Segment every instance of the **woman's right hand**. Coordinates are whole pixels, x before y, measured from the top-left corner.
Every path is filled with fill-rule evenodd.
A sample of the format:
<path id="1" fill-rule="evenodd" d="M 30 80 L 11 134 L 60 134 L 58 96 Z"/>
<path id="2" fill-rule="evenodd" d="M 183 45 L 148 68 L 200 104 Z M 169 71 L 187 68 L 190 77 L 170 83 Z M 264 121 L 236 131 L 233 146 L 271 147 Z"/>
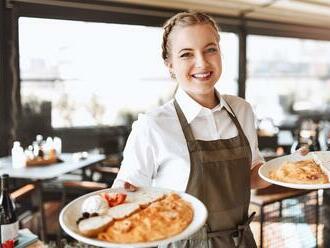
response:
<path id="1" fill-rule="evenodd" d="M 307 155 L 308 154 L 310 150 L 309 149 L 307 146 L 303 146 L 297 150 L 295 151 L 298 153 L 303 156 Z"/>
<path id="2" fill-rule="evenodd" d="M 124 188 L 128 191 L 133 192 L 137 190 L 137 187 L 127 182 L 124 182 Z"/>

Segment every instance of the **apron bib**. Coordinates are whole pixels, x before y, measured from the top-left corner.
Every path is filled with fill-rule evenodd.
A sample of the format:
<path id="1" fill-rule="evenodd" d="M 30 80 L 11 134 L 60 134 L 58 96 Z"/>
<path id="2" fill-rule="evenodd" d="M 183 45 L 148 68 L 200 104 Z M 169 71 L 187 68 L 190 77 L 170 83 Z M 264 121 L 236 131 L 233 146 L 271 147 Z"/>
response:
<path id="1" fill-rule="evenodd" d="M 236 117 L 227 111 L 228 114 L 238 130 L 238 134 L 235 138 L 213 140 L 209 141 L 195 140 L 191 129 L 179 105 L 175 100 L 174 105 L 186 140 L 190 156 L 191 168 L 186 192 L 200 199 L 206 206 L 208 210 L 208 215 L 207 224 L 199 231 L 187 239 L 176 242 L 160 247 L 187 248 L 195 247 L 202 248 L 236 247 L 243 248 L 255 248 L 256 244 L 249 226 L 254 214 L 248 217 L 248 211 L 250 200 L 250 175 L 251 153 L 249 143 Z"/>

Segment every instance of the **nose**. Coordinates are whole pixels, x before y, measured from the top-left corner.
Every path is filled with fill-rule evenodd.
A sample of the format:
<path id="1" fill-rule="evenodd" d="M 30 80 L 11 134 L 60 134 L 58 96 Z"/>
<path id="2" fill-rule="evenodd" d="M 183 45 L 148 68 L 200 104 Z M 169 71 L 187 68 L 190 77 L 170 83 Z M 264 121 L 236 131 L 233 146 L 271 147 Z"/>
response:
<path id="1" fill-rule="evenodd" d="M 203 53 L 198 53 L 197 55 L 196 53 L 195 62 L 195 66 L 199 68 L 203 68 L 206 67 L 206 66 L 208 63 L 207 59 Z"/>

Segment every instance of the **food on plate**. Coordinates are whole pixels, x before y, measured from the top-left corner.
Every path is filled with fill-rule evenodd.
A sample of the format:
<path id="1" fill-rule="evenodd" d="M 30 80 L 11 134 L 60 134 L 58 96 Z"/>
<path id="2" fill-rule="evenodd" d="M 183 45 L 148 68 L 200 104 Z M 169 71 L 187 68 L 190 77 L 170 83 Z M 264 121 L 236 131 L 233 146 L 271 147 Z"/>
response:
<path id="1" fill-rule="evenodd" d="M 147 205 L 146 201 L 141 205 L 139 210 L 129 216 L 122 219 L 113 221 L 105 230 L 97 235 L 98 239 L 116 243 L 128 243 L 145 242 L 163 239 L 165 239 L 181 232 L 190 224 L 193 218 L 193 210 L 191 205 L 180 197 L 178 194 L 171 193 Z M 124 204 L 119 206 L 124 206 Z M 142 205 L 146 207 L 143 208 Z"/>
<path id="2" fill-rule="evenodd" d="M 96 238 L 115 243 L 125 243 L 146 242 L 168 238 L 181 232 L 190 224 L 193 218 L 193 210 L 191 205 L 175 193 L 171 193 L 165 194 L 161 192 L 147 191 L 138 191 L 130 194 L 118 193 L 104 192 L 91 196 L 84 200 L 81 206 L 82 217 L 77 220 L 78 229 L 81 234 L 87 237 Z"/>
<path id="3" fill-rule="evenodd" d="M 314 161 L 319 165 L 320 165 L 321 169 L 329 176 L 330 168 L 330 157 L 329 152 L 321 152 L 315 153 L 317 152 L 312 152 L 312 156 Z"/>
<path id="4" fill-rule="evenodd" d="M 144 191 L 137 191 L 136 193 L 129 196 L 127 200 L 129 201 L 127 202 L 134 202 L 139 204 L 142 208 L 146 207 L 153 202 L 163 199 L 165 196 L 165 194 L 161 192 L 153 191 L 148 192 Z"/>
<path id="5" fill-rule="evenodd" d="M 141 209 L 140 205 L 137 203 L 127 203 L 125 204 L 119 205 L 108 209 L 107 215 L 109 215 L 115 219 L 117 220 L 122 219 L 129 216 L 134 213 Z"/>
<path id="6" fill-rule="evenodd" d="M 88 218 L 98 216 L 100 215 L 98 213 L 94 213 L 90 214 L 87 212 L 83 212 L 81 217 L 76 221 L 77 226 L 80 222 L 81 221 Z"/>
<path id="7" fill-rule="evenodd" d="M 86 213 L 91 214 L 96 213 L 100 215 L 106 213 L 108 209 L 109 208 L 108 203 L 102 196 L 98 195 L 94 195 L 89 197 L 83 202 L 83 203 L 81 207 L 81 213 Z"/>
<path id="8" fill-rule="evenodd" d="M 100 194 L 89 196 L 82 204 L 81 209 L 82 216 L 76 221 L 79 231 L 84 235 L 88 237 L 92 237 L 96 235 L 103 230 L 114 220 L 113 216 L 116 218 L 122 218 L 127 216 L 132 213 L 133 209 L 135 211 L 137 210 L 129 207 L 130 205 L 119 210 L 115 207 L 124 203 L 127 195 L 123 193 L 116 193 L 104 192 Z M 112 209 L 109 213 L 107 212 Z M 136 206 L 139 208 L 139 205 Z"/>
<path id="9" fill-rule="evenodd" d="M 272 179 L 288 183 L 305 184 L 322 184 L 329 183 L 329 179 L 327 175 L 322 170 L 318 164 L 312 159 L 308 159 L 306 160 L 302 160 L 294 162 L 290 162 L 286 161 L 276 170 L 274 170 L 269 173 L 269 177 Z"/>
<path id="10" fill-rule="evenodd" d="M 122 193 L 113 193 L 105 192 L 101 194 L 103 198 L 107 201 L 109 207 L 113 207 L 122 204 L 124 202 L 125 202 L 127 195 Z"/>
<path id="11" fill-rule="evenodd" d="M 92 237 L 103 231 L 106 227 L 110 225 L 113 220 L 113 219 L 111 216 L 107 215 L 99 215 L 101 216 L 97 216 L 84 219 L 79 222 L 78 227 L 80 232 L 84 235 L 88 237 Z"/>

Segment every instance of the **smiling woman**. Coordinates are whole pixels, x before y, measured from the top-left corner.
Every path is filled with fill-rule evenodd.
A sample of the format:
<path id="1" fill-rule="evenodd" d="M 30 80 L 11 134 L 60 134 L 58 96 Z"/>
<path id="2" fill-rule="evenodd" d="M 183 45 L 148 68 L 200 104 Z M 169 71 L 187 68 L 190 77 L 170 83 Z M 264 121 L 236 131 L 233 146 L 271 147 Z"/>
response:
<path id="1" fill-rule="evenodd" d="M 221 75 L 221 60 L 220 55 L 219 38 L 217 30 L 212 26 L 208 24 L 201 24 L 193 26 L 182 27 L 178 33 L 174 28 L 172 35 L 168 37 L 171 44 L 168 56 L 165 61 L 169 69 L 179 83 L 180 87 L 186 91 L 191 97 L 205 107 L 212 108 L 218 104 L 218 101 L 214 94 L 214 87 Z M 198 36 L 202 37 L 198 39 L 193 38 Z M 211 32 L 215 35 L 210 35 Z"/>
<path id="2" fill-rule="evenodd" d="M 204 13 L 196 12 L 181 12 L 169 19 L 164 26 L 163 41 L 162 46 L 163 50 L 162 57 L 172 76 L 177 82 L 179 87 L 174 99 L 159 107 L 140 116 L 134 124 L 124 152 L 124 158 L 114 186 L 131 186 L 153 186 L 167 188 L 179 191 L 184 191 L 200 199 L 208 208 L 207 228 L 202 228 L 189 238 L 169 244 L 164 247 L 247 247 L 252 248 L 256 246 L 249 224 L 254 216 L 248 216 L 248 209 L 250 198 L 250 185 L 260 187 L 269 185 L 259 178 L 257 171 L 263 160 L 259 154 L 253 113 L 250 105 L 242 99 L 238 97 L 221 93 L 214 88 L 221 75 L 222 68 L 218 29 L 213 19 Z M 236 226 L 244 226 L 243 230 L 238 230 Z"/>

